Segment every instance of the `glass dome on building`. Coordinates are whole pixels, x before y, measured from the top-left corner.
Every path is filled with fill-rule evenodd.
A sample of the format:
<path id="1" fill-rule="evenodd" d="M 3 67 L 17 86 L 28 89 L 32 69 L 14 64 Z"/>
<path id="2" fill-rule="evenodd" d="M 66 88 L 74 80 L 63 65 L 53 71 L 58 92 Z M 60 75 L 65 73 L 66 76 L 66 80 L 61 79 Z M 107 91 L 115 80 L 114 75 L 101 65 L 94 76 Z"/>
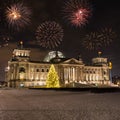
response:
<path id="1" fill-rule="evenodd" d="M 46 62 L 50 62 L 50 60 L 56 57 L 56 52 L 57 52 L 57 56 L 60 58 L 65 58 L 65 57 L 62 52 L 59 51 L 50 51 L 45 57 L 43 61 Z"/>

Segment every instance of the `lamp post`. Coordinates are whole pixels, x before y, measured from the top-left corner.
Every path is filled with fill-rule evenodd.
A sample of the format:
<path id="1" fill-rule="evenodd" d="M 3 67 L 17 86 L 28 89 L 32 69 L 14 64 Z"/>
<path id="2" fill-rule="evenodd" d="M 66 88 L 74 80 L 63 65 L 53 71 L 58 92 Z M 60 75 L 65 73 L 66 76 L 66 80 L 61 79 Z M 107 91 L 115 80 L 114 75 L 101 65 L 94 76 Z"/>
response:
<path id="1" fill-rule="evenodd" d="M 112 62 L 109 62 L 109 66 L 110 76 L 110 80 L 112 84 L 112 76 L 111 72 L 112 68 Z"/>
<path id="2" fill-rule="evenodd" d="M 98 53 L 99 58 L 100 57 L 101 57 L 102 52 L 100 50 Z"/>

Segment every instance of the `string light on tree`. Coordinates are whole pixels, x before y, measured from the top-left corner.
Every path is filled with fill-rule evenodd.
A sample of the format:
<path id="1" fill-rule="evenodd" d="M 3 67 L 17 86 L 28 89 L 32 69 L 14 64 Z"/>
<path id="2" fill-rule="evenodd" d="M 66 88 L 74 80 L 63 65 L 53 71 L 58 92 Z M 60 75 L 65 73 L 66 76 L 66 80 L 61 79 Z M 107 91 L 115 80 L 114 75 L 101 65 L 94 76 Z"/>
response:
<path id="1" fill-rule="evenodd" d="M 49 88 L 59 88 L 60 87 L 59 78 L 57 73 L 53 64 L 52 64 L 48 73 L 46 81 L 46 87 Z"/>

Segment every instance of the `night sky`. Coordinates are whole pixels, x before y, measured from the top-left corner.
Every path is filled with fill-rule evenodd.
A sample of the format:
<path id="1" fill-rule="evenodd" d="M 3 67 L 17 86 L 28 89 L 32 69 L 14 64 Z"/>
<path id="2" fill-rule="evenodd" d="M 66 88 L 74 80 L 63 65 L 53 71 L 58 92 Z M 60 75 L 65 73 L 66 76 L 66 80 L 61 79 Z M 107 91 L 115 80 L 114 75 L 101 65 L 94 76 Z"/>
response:
<path id="1" fill-rule="evenodd" d="M 18 42 L 22 40 L 24 42 L 24 46 L 27 48 L 31 49 L 31 59 L 34 60 L 42 60 L 47 53 L 50 49 L 46 49 L 36 45 L 35 31 L 40 24 L 45 21 L 55 21 L 59 23 L 62 27 L 64 31 L 64 36 L 63 40 L 60 45 L 56 48 L 51 50 L 58 50 L 64 53 L 65 56 L 70 58 L 71 57 L 77 58 L 79 54 L 81 55 L 83 60 L 85 64 L 90 64 L 92 58 L 97 56 L 98 51 L 96 50 L 87 50 L 82 46 L 81 45 L 82 40 L 86 34 L 88 34 L 91 32 L 96 31 L 101 28 L 108 27 L 112 28 L 116 33 L 117 34 L 117 38 L 113 41 L 111 45 L 107 47 L 102 47 L 101 52 L 102 50 L 102 55 L 103 57 L 107 57 L 113 64 L 112 75 L 120 75 L 120 52 L 119 54 L 120 48 L 120 1 L 118 0 L 89 0 L 92 7 L 92 15 L 89 20 L 88 24 L 82 27 L 77 27 L 72 26 L 66 22 L 63 18 L 62 10 L 63 6 L 65 0 L 28 0 L 30 1 L 24 0 L 24 4 L 28 6 L 31 10 L 32 14 L 31 16 L 31 20 L 30 25 L 20 31 L 14 31 L 9 28 L 5 19 L 4 13 L 5 9 L 4 10 L 4 5 L 9 5 L 9 1 L 7 0 L 0 0 L 2 1 L 0 7 L 0 30 L 1 30 L 5 29 L 8 33 L 9 32 L 12 38 L 9 42 L 9 46 L 0 48 L 0 80 L 4 80 L 4 69 L 7 65 L 7 61 L 11 59 L 13 48 L 17 48 Z"/>

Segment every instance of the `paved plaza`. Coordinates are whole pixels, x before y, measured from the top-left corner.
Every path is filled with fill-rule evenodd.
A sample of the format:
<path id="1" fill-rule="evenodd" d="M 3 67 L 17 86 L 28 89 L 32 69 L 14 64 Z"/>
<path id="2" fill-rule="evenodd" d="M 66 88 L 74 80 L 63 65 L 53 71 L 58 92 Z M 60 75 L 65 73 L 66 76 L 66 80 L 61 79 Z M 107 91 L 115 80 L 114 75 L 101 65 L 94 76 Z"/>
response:
<path id="1" fill-rule="evenodd" d="M 101 94 L 86 92 L 71 92 L 67 91 L 41 90 L 18 89 L 0 89 L 0 120 L 120 120 L 120 93 L 99 93 Z"/>

